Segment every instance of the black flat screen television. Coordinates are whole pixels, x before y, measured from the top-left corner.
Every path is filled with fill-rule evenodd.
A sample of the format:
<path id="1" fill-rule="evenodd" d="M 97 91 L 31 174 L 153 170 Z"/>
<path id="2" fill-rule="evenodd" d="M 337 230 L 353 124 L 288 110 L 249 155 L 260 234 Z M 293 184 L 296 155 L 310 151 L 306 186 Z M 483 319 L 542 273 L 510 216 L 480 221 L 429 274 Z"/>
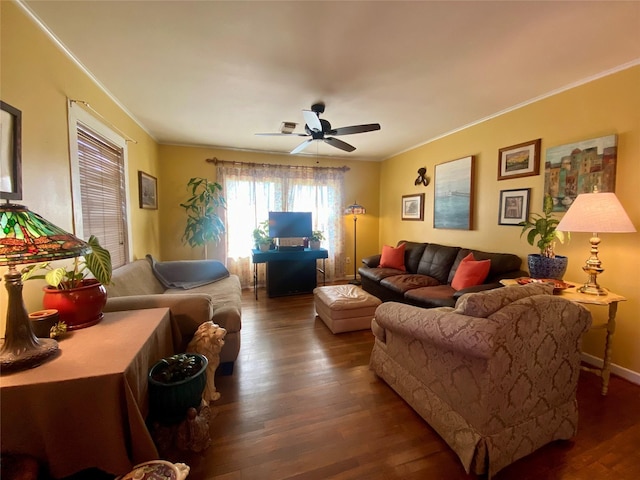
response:
<path id="1" fill-rule="evenodd" d="M 312 212 L 269 212 L 269 236 L 272 238 L 310 237 L 312 234 Z"/>

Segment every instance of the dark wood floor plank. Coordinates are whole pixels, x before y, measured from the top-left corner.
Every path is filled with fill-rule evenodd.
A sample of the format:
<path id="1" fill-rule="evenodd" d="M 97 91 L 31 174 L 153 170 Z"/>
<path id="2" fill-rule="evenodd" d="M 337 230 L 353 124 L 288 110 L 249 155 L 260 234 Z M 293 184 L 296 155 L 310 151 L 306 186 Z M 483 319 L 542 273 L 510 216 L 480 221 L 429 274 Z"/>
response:
<path id="1" fill-rule="evenodd" d="M 333 335 L 315 315 L 312 294 L 269 299 L 261 289 L 257 302 L 249 290 L 243 294 L 243 324 L 240 356 L 233 376 L 216 378 L 216 386 L 223 397 L 212 406 L 216 415 L 211 426 L 213 445 L 203 453 L 179 452 L 170 459 L 191 465 L 189 480 L 322 480 L 327 479 L 348 480 L 477 479 L 466 474 L 457 456 L 435 432 L 392 390 L 369 371 L 368 362 L 374 339 L 370 330 Z M 568 480 L 640 479 L 640 387 L 612 376 L 608 397 L 601 397 L 599 378 L 584 371 L 580 377 L 578 396 L 580 416 L 578 435 L 570 441 L 554 442 L 509 466 L 494 476 L 495 480 L 557 479 Z"/>

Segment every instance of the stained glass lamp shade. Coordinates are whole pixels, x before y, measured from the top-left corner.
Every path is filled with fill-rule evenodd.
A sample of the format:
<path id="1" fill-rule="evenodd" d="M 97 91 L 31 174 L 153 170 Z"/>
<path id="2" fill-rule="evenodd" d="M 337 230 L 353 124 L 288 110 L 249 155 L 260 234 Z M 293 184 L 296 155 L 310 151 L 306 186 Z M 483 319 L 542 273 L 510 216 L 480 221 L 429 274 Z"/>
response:
<path id="1" fill-rule="evenodd" d="M 346 215 L 353 215 L 354 225 L 354 256 L 353 260 L 354 270 L 354 276 L 353 280 L 348 283 L 360 286 L 360 283 L 357 279 L 357 264 L 356 260 L 357 256 L 357 252 L 356 248 L 357 244 L 356 236 L 357 226 L 357 215 L 364 215 L 366 212 L 365 208 L 361 205 L 354 201 L 354 203 L 346 207 L 345 212 Z"/>
<path id="2" fill-rule="evenodd" d="M 6 329 L 4 342 L 0 349 L 0 367 L 3 371 L 36 366 L 57 352 L 58 348 L 57 341 L 50 339 L 39 339 L 33 334 L 30 321 L 23 301 L 21 276 L 16 268 L 17 264 L 33 263 L 75 257 L 89 253 L 91 249 L 88 244 L 49 222 L 23 205 L 0 204 L 0 266 L 9 266 L 8 270 L 4 277 L 8 294 Z"/>

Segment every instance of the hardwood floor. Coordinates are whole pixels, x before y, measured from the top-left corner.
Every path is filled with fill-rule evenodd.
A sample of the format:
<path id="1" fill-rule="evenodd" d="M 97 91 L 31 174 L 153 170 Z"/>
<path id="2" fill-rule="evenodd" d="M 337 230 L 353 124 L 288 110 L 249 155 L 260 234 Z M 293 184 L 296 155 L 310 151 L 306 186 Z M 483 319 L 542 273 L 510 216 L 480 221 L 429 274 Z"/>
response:
<path id="1" fill-rule="evenodd" d="M 367 368 L 374 337 L 369 330 L 333 335 L 315 315 L 312 294 L 269 299 L 263 289 L 257 302 L 249 289 L 243 295 L 242 344 L 234 375 L 216 378 L 216 386 L 223 397 L 212 405 L 216 416 L 211 422 L 213 445 L 202 454 L 187 452 L 171 460 L 184 462 L 192 466 L 188 480 L 375 479 L 476 479 L 465 473 L 458 458 L 432 429 L 397 395 Z M 623 480 L 640 478 L 640 387 L 617 377 L 612 377 L 608 397 L 601 397 L 599 377 L 582 371 L 578 394 L 580 415 L 579 432 L 573 441 L 551 443 L 494 475 L 494 480 L 523 479 L 610 479 Z"/>

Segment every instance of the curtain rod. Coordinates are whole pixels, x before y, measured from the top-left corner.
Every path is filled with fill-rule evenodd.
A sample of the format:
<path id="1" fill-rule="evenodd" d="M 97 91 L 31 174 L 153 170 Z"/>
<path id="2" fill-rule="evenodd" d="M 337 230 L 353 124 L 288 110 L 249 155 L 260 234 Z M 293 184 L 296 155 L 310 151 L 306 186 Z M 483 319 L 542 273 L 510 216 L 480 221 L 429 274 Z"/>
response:
<path id="1" fill-rule="evenodd" d="M 222 160 L 215 157 L 206 159 L 206 162 L 216 164 L 214 165 L 221 164 L 244 165 L 249 166 L 270 166 L 274 167 L 297 168 L 304 168 L 324 170 L 338 170 L 344 172 L 351 170 L 348 166 L 336 167 L 309 166 L 276 164 L 235 161 Z"/>
<path id="2" fill-rule="evenodd" d="M 69 102 L 74 103 L 81 104 L 103 120 L 109 127 L 115 130 L 125 138 L 125 142 L 132 142 L 138 145 L 138 141 L 137 141 L 129 136 L 110 122 L 102 115 L 93 108 L 88 102 L 74 99 L 69 99 Z"/>

